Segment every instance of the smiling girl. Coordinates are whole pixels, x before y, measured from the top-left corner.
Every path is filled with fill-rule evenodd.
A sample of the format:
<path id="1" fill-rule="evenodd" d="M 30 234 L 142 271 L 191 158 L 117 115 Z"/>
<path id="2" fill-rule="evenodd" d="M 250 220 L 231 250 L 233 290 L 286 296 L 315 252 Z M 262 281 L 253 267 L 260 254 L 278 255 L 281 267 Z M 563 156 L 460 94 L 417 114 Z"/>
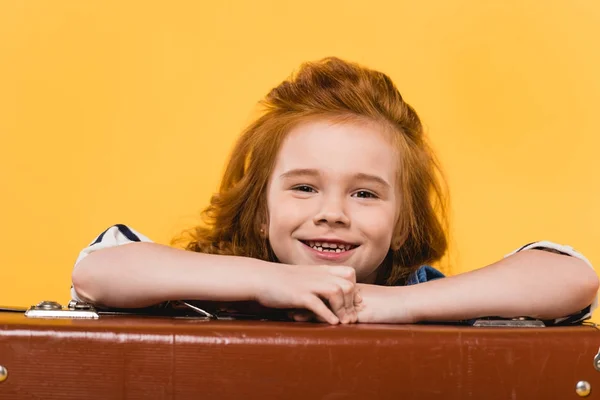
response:
<path id="1" fill-rule="evenodd" d="M 264 113 L 240 135 L 217 193 L 204 213 L 206 223 L 190 231 L 183 250 L 154 243 L 128 226 L 113 225 L 81 252 L 73 272 L 72 298 L 102 306 L 128 308 L 149 306 L 171 300 L 255 301 L 268 308 L 303 310 L 293 314 L 296 320 L 315 318 L 332 324 L 362 322 L 409 323 L 424 321 L 456 321 L 488 316 L 509 317 L 526 316 L 542 319 L 551 324 L 577 323 L 589 317 L 597 302 L 598 278 L 590 263 L 572 248 L 549 242 L 536 242 L 526 245 L 490 266 L 447 278 L 428 264 L 438 261 L 447 250 L 445 201 L 434 156 L 427 145 L 418 115 L 403 99 L 388 75 L 334 58 L 330 58 L 303 65 L 295 76 L 277 86 L 263 99 Z"/>

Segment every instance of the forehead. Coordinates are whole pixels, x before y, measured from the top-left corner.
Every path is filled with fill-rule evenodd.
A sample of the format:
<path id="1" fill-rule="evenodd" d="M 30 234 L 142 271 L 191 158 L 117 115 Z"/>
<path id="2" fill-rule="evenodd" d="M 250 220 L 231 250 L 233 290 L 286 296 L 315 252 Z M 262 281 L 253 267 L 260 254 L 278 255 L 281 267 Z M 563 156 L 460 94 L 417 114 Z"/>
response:
<path id="1" fill-rule="evenodd" d="M 344 174 L 366 173 L 380 176 L 392 184 L 395 180 L 398 164 L 398 158 L 389 133 L 380 124 L 364 121 L 340 121 L 317 120 L 302 123 L 291 130 L 287 135 L 279 151 L 275 167 L 275 173 L 280 174 L 293 169 L 308 168 L 318 169 L 325 173 Z"/>

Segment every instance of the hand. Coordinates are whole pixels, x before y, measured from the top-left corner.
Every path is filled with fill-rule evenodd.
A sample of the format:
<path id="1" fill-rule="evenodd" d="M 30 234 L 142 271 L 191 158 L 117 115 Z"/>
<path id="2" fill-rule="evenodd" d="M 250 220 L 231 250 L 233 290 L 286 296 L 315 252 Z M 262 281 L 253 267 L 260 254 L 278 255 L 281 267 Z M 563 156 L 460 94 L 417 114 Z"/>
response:
<path id="1" fill-rule="evenodd" d="M 257 291 L 256 300 L 264 306 L 274 308 L 295 308 L 308 310 L 320 319 L 331 324 L 344 323 L 356 323 L 357 317 L 355 302 L 360 302 L 360 297 L 356 297 L 356 277 L 354 268 L 342 266 L 322 266 L 277 264 L 271 269 L 265 269 L 265 274 L 259 277 L 260 286 Z"/>
<path id="2" fill-rule="evenodd" d="M 406 288 L 402 287 L 392 287 L 367 284 L 356 284 L 357 297 L 361 300 L 355 303 L 355 309 L 358 314 L 358 323 L 414 323 L 418 320 L 413 314 L 410 307 L 410 299 L 406 292 Z M 323 318 L 309 311 L 290 312 L 290 317 L 297 321 L 305 321 L 316 320 L 324 322 Z"/>
<path id="3" fill-rule="evenodd" d="M 357 290 L 362 298 L 362 302 L 356 306 L 359 323 L 403 323 L 407 324 L 417 322 L 410 310 L 410 298 L 405 294 L 406 287 L 396 287 L 382 286 L 367 284 L 357 284 Z"/>

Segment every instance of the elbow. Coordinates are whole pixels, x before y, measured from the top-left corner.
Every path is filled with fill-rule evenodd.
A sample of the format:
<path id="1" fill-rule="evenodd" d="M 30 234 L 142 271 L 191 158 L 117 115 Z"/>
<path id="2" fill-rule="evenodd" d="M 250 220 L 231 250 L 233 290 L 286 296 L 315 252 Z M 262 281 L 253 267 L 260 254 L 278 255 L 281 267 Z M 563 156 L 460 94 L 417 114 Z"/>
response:
<path id="1" fill-rule="evenodd" d="M 96 293 L 98 286 L 93 283 L 99 281 L 93 276 L 92 272 L 93 268 L 86 268 L 85 263 L 86 259 L 83 259 L 74 269 L 72 275 L 72 285 L 78 297 L 82 300 L 90 304 L 99 305 L 98 299 L 100 294 Z"/>
<path id="2" fill-rule="evenodd" d="M 559 255 L 566 264 L 562 264 L 560 268 L 556 270 L 558 280 L 553 281 L 556 285 L 553 291 L 554 295 L 550 301 L 545 300 L 544 312 L 536 313 L 535 317 L 543 319 L 551 319 L 560 318 L 578 313 L 594 303 L 600 285 L 600 281 L 594 269 L 582 260 L 574 257 L 567 258 Z"/>
<path id="3" fill-rule="evenodd" d="M 582 278 L 581 289 L 582 293 L 585 297 L 586 301 L 585 302 L 584 307 L 592 303 L 597 295 L 600 285 L 600 281 L 595 271 L 590 268 L 586 264 L 587 269 L 586 274 L 582 274 Z"/>
<path id="4" fill-rule="evenodd" d="M 594 269 L 593 269 L 583 261 L 579 259 L 573 258 L 572 261 L 577 264 L 573 266 L 572 276 L 576 277 L 573 281 L 572 291 L 576 294 L 573 304 L 573 312 L 581 310 L 593 303 L 595 298 L 597 295 L 600 285 L 600 281 L 597 274 Z"/>

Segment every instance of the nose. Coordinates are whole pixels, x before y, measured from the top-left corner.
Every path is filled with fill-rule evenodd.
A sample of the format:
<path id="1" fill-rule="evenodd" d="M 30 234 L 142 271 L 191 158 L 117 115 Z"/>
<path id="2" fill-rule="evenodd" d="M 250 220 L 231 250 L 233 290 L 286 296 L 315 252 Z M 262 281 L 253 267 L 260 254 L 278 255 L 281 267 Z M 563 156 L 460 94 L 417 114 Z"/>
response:
<path id="1" fill-rule="evenodd" d="M 313 221 L 316 225 L 325 224 L 333 226 L 350 226 L 350 220 L 344 209 L 344 202 L 341 198 L 330 196 L 332 197 L 324 197 L 318 212 L 313 216 Z"/>

